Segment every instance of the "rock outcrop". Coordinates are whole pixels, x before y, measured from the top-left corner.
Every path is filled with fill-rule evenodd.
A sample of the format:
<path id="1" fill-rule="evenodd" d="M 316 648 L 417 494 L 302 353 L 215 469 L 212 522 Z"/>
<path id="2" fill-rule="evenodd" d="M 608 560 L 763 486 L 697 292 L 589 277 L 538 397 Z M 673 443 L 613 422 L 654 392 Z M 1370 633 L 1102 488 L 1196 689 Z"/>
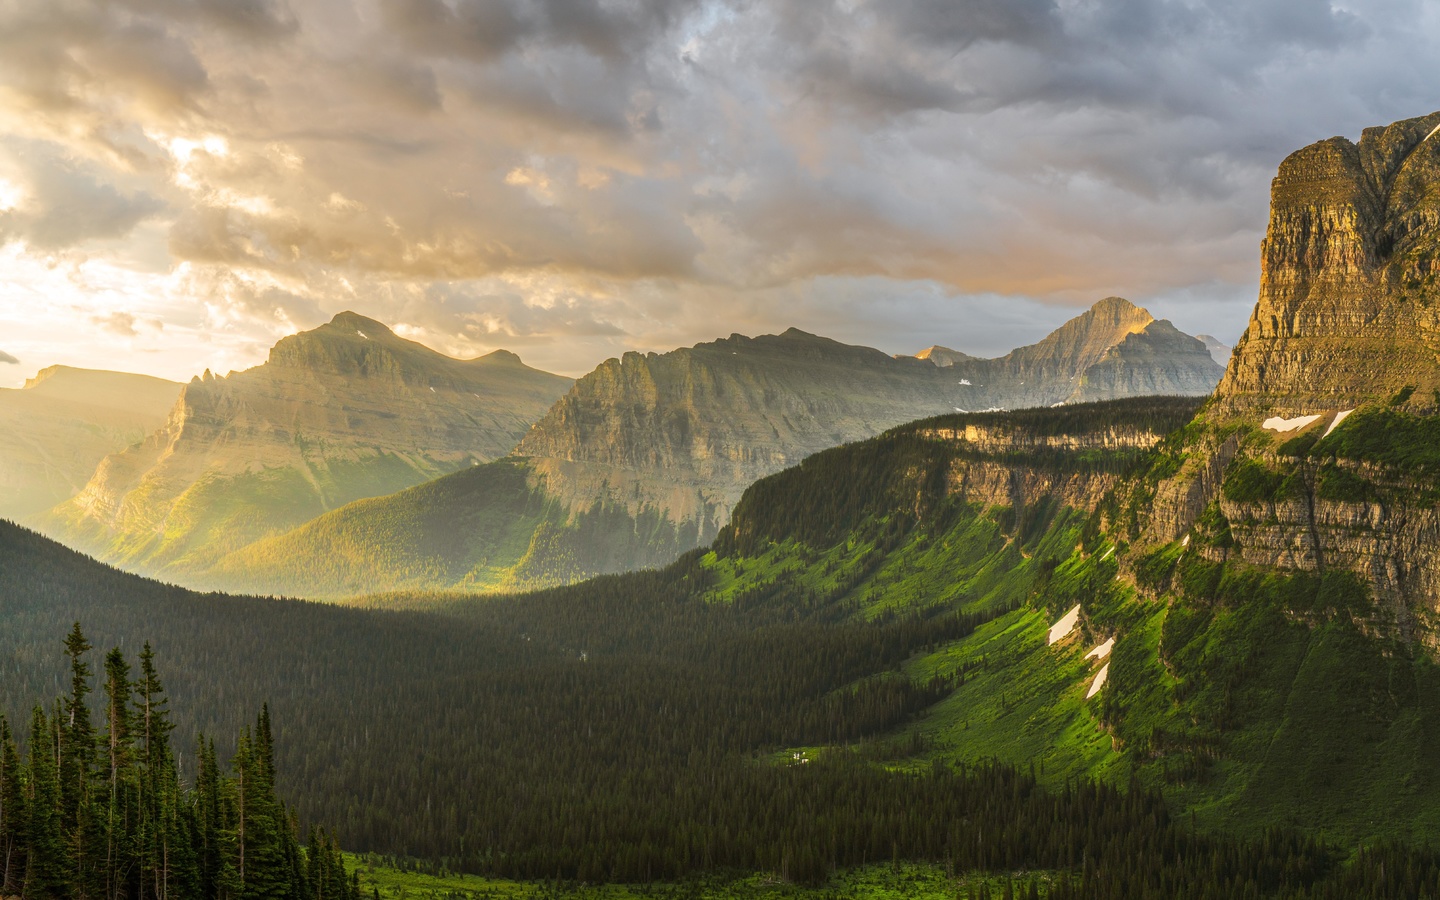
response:
<path id="1" fill-rule="evenodd" d="M 1427 449 L 1431 418 L 1440 412 L 1440 139 L 1440 113 L 1365 130 L 1358 144 L 1339 137 L 1318 142 L 1287 157 L 1273 183 L 1269 226 L 1261 251 L 1261 291 L 1248 328 L 1238 343 L 1214 399 L 1177 453 L 1175 471 L 1158 479 L 1147 505 L 1141 545 L 1179 540 L 1210 509 L 1226 523 L 1231 543 L 1201 551 L 1279 570 L 1348 570 L 1367 585 L 1377 604 L 1371 626 L 1440 646 L 1440 511 Z M 1226 485 L 1242 465 L 1271 490 L 1267 496 L 1228 495 Z M 1357 408 L 1381 413 L 1345 419 L 1341 414 Z"/>
<path id="2" fill-rule="evenodd" d="M 1359 144 L 1337 136 L 1297 151 L 1283 162 L 1273 183 L 1269 226 L 1262 246 L 1260 294 L 1247 330 L 1240 340 L 1217 395 L 1228 410 L 1334 410 L 1386 398 L 1408 383 L 1427 399 L 1440 383 L 1440 306 L 1436 280 L 1440 273 L 1440 139 L 1434 136 L 1440 112 L 1364 131 Z"/>
<path id="3" fill-rule="evenodd" d="M 958 450 L 947 477 L 951 493 L 969 502 L 988 507 L 1026 508 L 1049 500 L 1087 513 L 1096 509 L 1104 495 L 1120 482 L 1119 469 L 1045 466 L 1027 462 L 1027 458 L 1039 452 L 1113 454 L 1119 451 L 1138 451 L 1152 449 L 1164 435 L 1154 428 L 1135 424 L 1087 427 L 1081 422 L 1058 432 L 1044 431 L 1019 423 L 995 422 L 954 427 L 939 427 L 921 431 L 923 435 L 952 444 Z"/>
<path id="4" fill-rule="evenodd" d="M 526 436 L 515 452 L 528 458 L 550 493 L 572 504 L 587 505 L 603 495 L 636 508 L 651 506 L 682 520 L 700 517 L 721 525 L 746 486 L 821 449 L 874 435 L 904 422 L 955 411 L 1031 407 L 1150 394 L 1208 395 L 1222 373 L 1202 344 L 1122 298 L 1106 298 L 1041 341 L 997 359 L 978 359 L 936 345 L 916 357 L 891 358 L 869 348 L 850 346 L 795 330 L 754 338 L 738 336 L 661 355 L 632 353 L 606 362 L 584 378 Z"/>
<path id="5" fill-rule="evenodd" d="M 186 384 L 165 425 L 136 446 L 104 459 L 82 492 L 40 521 L 49 532 L 108 561 L 145 572 L 180 578 L 259 538 L 297 525 L 350 501 L 389 493 L 504 454 L 569 385 L 570 380 L 524 366 L 514 354 L 501 351 L 473 360 L 455 360 L 398 336 L 380 323 L 347 311 L 320 328 L 280 340 L 264 365 L 219 378 L 208 372 Z"/>
<path id="6" fill-rule="evenodd" d="M 140 441 L 163 424 L 182 387 L 177 383 L 142 375 L 58 366 L 43 369 L 20 389 L 0 389 L 0 517 L 25 521 L 78 494 L 103 458 Z"/>

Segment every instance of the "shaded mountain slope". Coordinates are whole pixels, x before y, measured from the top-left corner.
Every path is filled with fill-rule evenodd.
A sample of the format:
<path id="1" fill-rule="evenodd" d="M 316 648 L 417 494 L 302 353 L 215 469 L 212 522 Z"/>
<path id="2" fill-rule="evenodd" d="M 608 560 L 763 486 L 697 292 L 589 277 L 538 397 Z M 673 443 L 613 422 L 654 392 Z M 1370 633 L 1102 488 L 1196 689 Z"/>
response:
<path id="1" fill-rule="evenodd" d="M 57 366 L 43 369 L 21 389 L 0 389 L 0 517 L 26 518 L 43 512 L 80 492 L 103 458 L 140 441 L 163 424 L 182 388 L 179 384 L 148 376 Z"/>
<path id="2" fill-rule="evenodd" d="M 1138 455 L 1121 449 L 1150 444 L 1117 424 L 1088 431 L 1114 448 L 1098 456 L 1083 432 L 1070 434 L 1069 448 L 985 441 L 985 427 L 974 423 L 919 423 L 873 440 L 822 453 L 750 490 L 702 564 L 713 576 L 708 596 L 724 603 L 789 605 L 810 615 L 868 618 L 917 609 L 959 609 L 998 615 L 972 635 L 912 659 L 905 668 L 911 678 L 962 677 L 957 689 L 893 738 L 894 765 L 996 758 L 1035 766 L 1051 784 L 1083 776 L 1155 786 L 1203 825 L 1256 834 L 1274 826 L 1316 830 L 1351 841 L 1387 837 L 1430 841 L 1440 834 L 1440 784 L 1430 763 L 1440 731 L 1440 671 L 1424 641 L 1376 627 L 1377 598 L 1344 569 L 1307 572 L 1249 562 L 1240 554 L 1223 516 L 1208 514 L 1179 540 L 1158 547 L 1137 542 L 1147 527 L 1154 489 L 1193 451 L 1203 417 Z M 1183 423 L 1193 406 L 1160 416 L 1155 408 L 1129 426 Z M 1023 412 L 995 417 L 1021 424 Z"/>
<path id="3" fill-rule="evenodd" d="M 335 597 L 360 589 L 531 587 L 659 564 L 711 539 L 747 485 L 825 448 L 864 438 L 909 421 L 966 407 L 1046 405 L 1061 401 L 1152 393 L 1208 393 L 1221 373 L 1201 344 L 1123 300 L 1110 297 L 1037 344 L 995 361 L 972 359 L 939 367 L 934 359 L 898 358 L 794 330 L 755 338 L 738 336 L 662 354 L 629 353 L 584 376 L 526 435 L 514 452 L 532 490 L 544 495 L 545 517 L 532 519 L 534 540 L 525 545 L 514 531 L 499 546 L 485 530 L 469 533 L 466 517 L 493 518 L 515 503 L 509 490 L 491 496 L 472 488 L 490 475 L 457 475 L 435 486 L 433 511 L 418 504 L 419 494 L 336 511 L 323 519 L 225 558 L 198 583 L 229 589 Z M 447 528 L 467 535 L 465 546 L 433 551 L 404 536 Z M 362 520 L 368 516 L 398 524 L 380 541 Z M 403 546 L 404 571 L 387 571 L 382 563 Z M 966 379 L 958 369 L 984 365 L 995 375 L 988 385 L 974 370 Z M 462 495 L 485 508 L 461 513 L 454 498 Z M 338 558 L 368 562 L 342 571 Z"/>
<path id="4" fill-rule="evenodd" d="M 224 554 L 360 498 L 386 494 L 504 454 L 571 382 L 528 367 L 504 350 L 473 360 L 455 360 L 395 335 L 381 323 L 344 312 L 323 327 L 280 340 L 264 365 L 218 379 L 209 373 L 185 386 L 165 425 L 139 445 L 106 458 L 80 494 L 39 521 L 46 531 L 75 546 L 132 569 L 181 578 L 206 568 Z"/>

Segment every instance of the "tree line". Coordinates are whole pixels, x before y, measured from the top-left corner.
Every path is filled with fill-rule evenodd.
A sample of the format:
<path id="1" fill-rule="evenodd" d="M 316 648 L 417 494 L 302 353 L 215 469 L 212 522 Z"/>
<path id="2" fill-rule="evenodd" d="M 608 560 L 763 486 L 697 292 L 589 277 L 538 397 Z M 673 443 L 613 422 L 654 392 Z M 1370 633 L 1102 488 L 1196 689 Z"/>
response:
<path id="1" fill-rule="evenodd" d="M 0 895 L 46 900 L 359 900 L 358 880 L 346 874 L 338 845 L 326 834 L 312 827 L 306 847 L 300 844 L 298 822 L 276 795 L 274 739 L 268 707 L 262 707 L 253 727 L 243 730 L 228 773 L 221 770 L 213 741 L 199 740 L 194 785 L 183 785 L 170 739 L 174 726 L 150 644 L 139 653 L 139 678 L 119 647 L 104 655 L 100 722 L 94 722 L 92 672 L 87 656 L 92 647 L 77 621 L 64 641 L 71 686 L 48 710 L 38 704 L 31 713 L 23 756 L 9 720 L 0 714 Z"/>

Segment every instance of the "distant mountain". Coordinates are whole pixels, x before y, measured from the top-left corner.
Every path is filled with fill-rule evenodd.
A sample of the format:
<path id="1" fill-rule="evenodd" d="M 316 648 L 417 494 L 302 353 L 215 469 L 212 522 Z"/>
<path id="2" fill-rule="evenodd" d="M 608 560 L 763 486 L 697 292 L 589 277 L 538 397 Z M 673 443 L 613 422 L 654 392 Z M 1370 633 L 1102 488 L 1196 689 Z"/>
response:
<path id="1" fill-rule="evenodd" d="M 1200 334 L 1195 337 L 1202 341 L 1213 358 L 1222 368 L 1228 365 L 1232 352 L 1232 348 L 1213 336 L 1204 334 Z"/>
<path id="2" fill-rule="evenodd" d="M 137 442 L 162 425 L 182 388 L 179 384 L 154 377 L 106 371 L 54 366 L 42 370 L 21 389 L 0 389 L 0 518 L 27 519 L 71 498 L 82 489 L 102 459 Z"/>
<path id="3" fill-rule="evenodd" d="M 980 359 L 946 347 L 935 345 L 915 354 L 915 358 L 926 360 L 939 367 L 948 367 L 956 364 L 969 362 Z"/>
<path id="4" fill-rule="evenodd" d="M 220 561 L 203 585 L 224 589 L 326 596 L 402 588 L 521 588 L 568 582 L 588 575 L 658 565 L 714 536 L 747 486 L 820 450 L 877 434 L 905 422 L 962 409 L 1046 405 L 1144 394 L 1208 394 L 1222 373 L 1201 344 L 1126 301 L 1109 297 L 1040 342 L 993 361 L 950 354 L 950 365 L 937 365 L 939 349 L 922 358 L 898 357 L 791 329 L 779 335 L 731 337 L 662 354 L 626 353 L 582 377 L 521 440 L 511 461 L 454 475 L 423 489 L 334 511 L 289 534 L 268 539 Z M 502 534 L 477 522 L 498 521 L 504 510 L 526 510 L 523 527 L 514 519 Z M 420 535 L 449 535 L 429 543 Z"/>
<path id="5" fill-rule="evenodd" d="M 207 372 L 185 386 L 164 425 L 138 445 L 105 458 L 79 495 L 39 519 L 42 528 L 69 544 L 127 568 L 178 579 L 204 569 L 225 554 L 355 500 L 388 493 L 504 455 L 571 383 L 569 379 L 528 368 L 513 354 L 501 350 L 471 361 L 453 359 L 398 336 L 379 322 L 346 311 L 319 328 L 280 340 L 264 365 L 218 378 Z"/>
<path id="6" fill-rule="evenodd" d="M 926 359 L 967 383 L 966 402 L 958 405 L 965 410 L 1032 407 L 1154 394 L 1179 395 L 1208 395 L 1223 374 L 1223 367 L 1215 362 L 1202 342 L 1175 329 L 1168 321 L 1154 319 L 1149 312 L 1121 298 L 1109 296 L 1032 346 L 1021 347 L 997 359 L 982 359 L 937 346 L 924 350 L 915 358 Z"/>

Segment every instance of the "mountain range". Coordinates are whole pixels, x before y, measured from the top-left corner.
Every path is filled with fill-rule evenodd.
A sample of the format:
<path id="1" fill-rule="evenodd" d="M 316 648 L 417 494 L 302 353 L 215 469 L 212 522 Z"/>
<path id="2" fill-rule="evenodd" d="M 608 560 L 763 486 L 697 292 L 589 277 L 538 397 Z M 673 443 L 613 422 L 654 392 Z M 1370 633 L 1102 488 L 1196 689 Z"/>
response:
<path id="1" fill-rule="evenodd" d="M 385 497 L 355 502 L 276 540 L 311 539 L 324 524 L 337 560 L 327 579 L 367 562 L 344 546 L 394 553 L 374 566 L 435 566 L 394 591 L 359 601 L 384 611 L 192 593 L 112 570 L 12 525 L 0 526 L 0 695 L 8 709 L 26 709 L 55 692 L 56 673 L 26 664 L 76 619 L 95 622 L 102 641 L 132 647 L 154 634 L 189 708 L 235 709 L 269 696 L 290 726 L 280 751 L 302 817 L 334 822 L 344 847 L 441 859 L 461 871 L 575 881 L 650 880 L 725 867 L 807 874 L 870 861 L 955 860 L 961 847 L 994 851 L 969 865 L 1007 871 L 1044 868 L 1051 886 L 1101 884 L 1085 896 L 1427 896 L 1437 884 L 1434 852 L 1399 850 L 1440 840 L 1440 556 L 1440 336 L 1431 274 L 1440 258 L 1438 113 L 1310 146 L 1285 159 L 1274 182 L 1256 311 L 1212 396 L 1131 398 L 928 417 L 812 454 L 748 486 L 708 543 L 665 566 L 512 597 L 433 592 L 501 559 L 480 557 L 473 534 L 508 552 L 577 525 L 564 500 L 535 485 L 534 456 L 506 456 Z M 617 435 L 614 453 L 578 462 L 695 467 L 696 458 L 660 449 L 697 446 L 660 386 L 682 380 L 729 393 L 767 351 L 826 374 L 825 358 L 876 359 L 793 333 L 617 361 L 565 396 L 653 397 L 593 419 L 597 406 L 560 401 L 520 444 L 558 448 L 544 432 L 600 434 L 618 418 L 665 439 L 649 448 Z M 935 351 L 876 369 L 954 377 L 966 360 Z M 591 508 L 602 531 L 636 519 L 620 498 Z M 843 391 L 814 408 L 835 416 L 867 409 Z M 1111 350 L 1057 355 L 1095 367 Z M 994 812 L 1038 808 L 1024 828 Z M 785 410 L 784 399 L 758 387 L 759 408 Z M 1153 855 L 1181 869 L 1135 873 Z M 1089 829 L 1123 822 L 1116 841 Z M 232 722 L 185 722 L 219 734 Z M 681 376 L 654 375 L 693 357 Z"/>
<path id="2" fill-rule="evenodd" d="M 504 455 L 570 384 L 571 380 L 527 367 L 513 354 L 501 350 L 470 361 L 453 359 L 398 336 L 380 322 L 344 312 L 322 327 L 280 340 L 263 365 L 218 378 L 207 371 L 184 386 L 163 424 L 140 443 L 106 457 L 75 496 L 35 520 L 40 527 L 73 546 L 131 569 L 178 579 L 207 567 L 227 553 L 357 499 L 386 494 Z"/>
<path id="3" fill-rule="evenodd" d="M 330 597 L 397 589 L 518 589 L 572 582 L 591 575 L 661 565 L 713 538 L 747 485 L 820 450 L 869 437 L 907 421 L 964 408 L 1035 406 L 1146 394 L 1207 395 L 1223 372 L 1202 344 L 1120 298 L 1107 298 L 1038 343 L 996 359 L 937 365 L 934 358 L 897 357 L 798 331 L 752 338 L 739 335 L 662 354 L 627 353 L 584 376 L 525 434 L 509 458 L 389 497 L 337 509 L 292 531 L 265 539 L 219 560 L 197 583 L 211 588 Z"/>

